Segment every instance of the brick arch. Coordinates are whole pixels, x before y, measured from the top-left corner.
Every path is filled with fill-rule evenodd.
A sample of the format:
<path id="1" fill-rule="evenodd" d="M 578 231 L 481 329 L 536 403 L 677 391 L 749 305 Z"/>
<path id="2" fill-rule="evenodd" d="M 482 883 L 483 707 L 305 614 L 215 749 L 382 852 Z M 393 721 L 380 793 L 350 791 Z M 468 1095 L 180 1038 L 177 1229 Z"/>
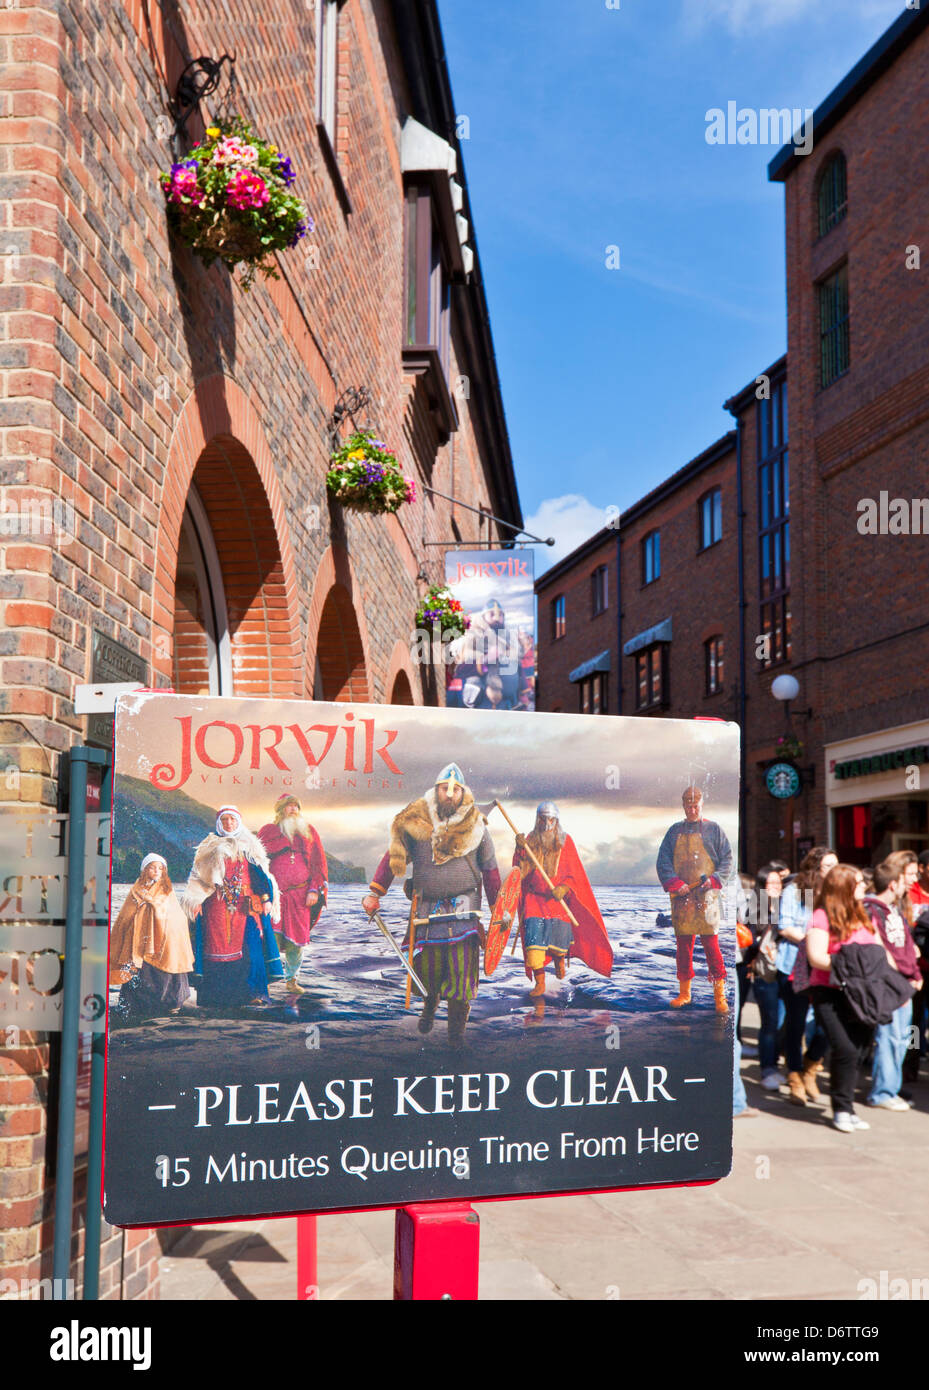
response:
<path id="1" fill-rule="evenodd" d="M 313 695 L 315 669 L 318 655 L 326 699 L 372 701 L 373 693 L 370 645 L 361 594 L 348 553 L 344 546 L 333 542 L 321 558 L 314 578 L 307 628 L 305 678 L 308 694 Z"/>
<path id="2" fill-rule="evenodd" d="M 213 530 L 223 574 L 232 646 L 235 693 L 285 698 L 304 695 L 296 572 L 279 482 L 257 413 L 240 387 L 223 374 L 215 374 L 198 383 L 179 415 L 169 450 L 158 529 L 154 584 L 152 646 L 154 671 L 171 682 L 176 577 L 180 528 L 191 482 L 196 481 Z"/>
<path id="3" fill-rule="evenodd" d="M 388 703 L 408 704 L 413 705 L 422 703 L 421 690 L 414 673 L 408 645 L 399 640 L 395 644 L 387 670 L 384 686 L 385 698 Z"/>

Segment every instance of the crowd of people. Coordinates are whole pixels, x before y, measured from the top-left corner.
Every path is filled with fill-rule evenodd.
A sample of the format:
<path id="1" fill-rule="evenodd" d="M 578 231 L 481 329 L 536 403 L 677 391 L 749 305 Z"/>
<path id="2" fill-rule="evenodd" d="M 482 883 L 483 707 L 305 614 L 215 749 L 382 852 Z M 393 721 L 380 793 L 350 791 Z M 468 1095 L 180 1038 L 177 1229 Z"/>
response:
<path id="1" fill-rule="evenodd" d="M 762 865 L 754 879 L 742 874 L 738 910 L 736 1057 L 733 1112 L 736 1118 L 757 1115 L 760 1110 L 749 1105 L 740 1072 L 740 1057 L 758 1055 L 763 1090 L 782 1095 L 785 1085 L 789 1104 L 825 1107 L 818 1080 L 828 1074 L 832 1126 L 844 1134 L 870 1128 L 854 1106 L 859 1084 L 867 1106 L 903 1113 L 910 1110 L 922 1052 L 926 1051 L 927 983 L 929 979 L 929 852 L 896 851 L 869 870 L 841 862 L 828 846 L 811 848 L 795 875 L 779 860 Z M 741 1014 L 748 999 L 753 997 L 760 1015 L 757 1049 L 742 1042 Z"/>

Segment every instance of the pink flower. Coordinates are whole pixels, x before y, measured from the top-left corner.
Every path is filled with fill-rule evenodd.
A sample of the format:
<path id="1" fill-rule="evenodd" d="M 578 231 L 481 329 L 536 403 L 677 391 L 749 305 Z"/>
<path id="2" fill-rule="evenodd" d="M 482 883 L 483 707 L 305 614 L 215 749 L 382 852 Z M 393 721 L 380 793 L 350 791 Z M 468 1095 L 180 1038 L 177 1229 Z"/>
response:
<path id="1" fill-rule="evenodd" d="M 229 206 L 240 209 L 259 209 L 270 201 L 270 193 L 264 180 L 258 175 L 242 169 L 234 175 L 227 186 L 227 201 Z"/>
<path id="2" fill-rule="evenodd" d="M 411 479 L 406 481 L 407 496 L 406 499 L 409 503 L 415 501 L 416 495 L 415 482 Z"/>
<path id="3" fill-rule="evenodd" d="M 257 163 L 259 155 L 255 146 L 249 144 L 237 136 L 229 136 L 219 141 L 213 152 L 212 159 L 214 164 L 221 166 L 237 163 L 250 166 Z"/>
<path id="4" fill-rule="evenodd" d="M 187 200 L 195 204 L 201 203 L 205 197 L 204 193 L 199 187 L 197 181 L 197 162 L 192 160 L 184 163 L 173 165 L 169 195 L 169 200 L 178 203 Z"/>

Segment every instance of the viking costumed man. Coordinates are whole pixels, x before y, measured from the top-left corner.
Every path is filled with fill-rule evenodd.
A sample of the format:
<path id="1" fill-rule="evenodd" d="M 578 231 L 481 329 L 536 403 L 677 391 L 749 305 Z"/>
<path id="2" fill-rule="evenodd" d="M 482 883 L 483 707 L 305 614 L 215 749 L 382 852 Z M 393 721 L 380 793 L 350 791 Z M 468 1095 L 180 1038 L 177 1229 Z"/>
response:
<path id="1" fill-rule="evenodd" d="M 188 975 L 195 968 L 188 923 L 175 895 L 165 859 L 157 854 L 148 854 L 141 862 L 138 878 L 130 890 L 111 931 L 109 981 L 111 986 L 121 986 L 118 1011 L 128 1021 L 133 1015 L 148 1016 L 177 1011 L 190 995 Z"/>
<path id="2" fill-rule="evenodd" d="M 423 1035 L 431 1031 L 440 999 L 448 1002 L 448 1039 L 455 1044 L 463 1039 L 471 1003 L 478 989 L 482 932 L 480 922 L 482 888 L 493 905 L 501 883 L 490 833 L 457 764 L 449 763 L 440 773 L 433 788 L 400 812 L 392 823 L 389 849 L 379 863 L 363 903 L 364 910 L 372 916 L 394 878 L 405 875 L 408 864 L 413 870 L 405 888 L 417 901 L 413 965 L 428 990 L 417 1028 Z"/>
<path id="3" fill-rule="evenodd" d="M 198 1003 L 205 1007 L 225 1007 L 268 1003 L 268 978 L 281 978 L 284 972 L 271 923 L 280 920 L 279 896 L 265 851 L 257 837 L 244 827 L 238 809 L 227 805 L 217 813 L 215 830 L 198 845 L 181 905 L 195 931 L 195 969 L 203 978 L 198 990 Z"/>
<path id="4" fill-rule="evenodd" d="M 727 1013 L 726 990 L 726 971 L 718 941 L 720 889 L 731 873 L 732 851 L 727 837 L 719 825 L 702 817 L 703 794 L 699 787 L 690 784 L 683 793 L 682 801 L 685 819 L 672 825 L 665 835 L 659 850 L 656 869 L 661 885 L 671 895 L 671 920 L 675 934 L 679 994 L 670 1002 L 673 1009 L 691 1004 L 691 983 L 694 976 L 693 955 L 695 938 L 699 936 L 703 946 L 718 1013 Z"/>
<path id="5" fill-rule="evenodd" d="M 326 902 L 327 892 L 327 861 L 319 836 L 303 815 L 299 799 L 286 792 L 275 804 L 275 822 L 262 827 L 257 835 L 268 856 L 273 877 L 279 888 L 281 900 L 281 918 L 274 932 L 285 964 L 285 975 L 288 993 L 304 993 L 297 980 L 305 946 Z"/>
<path id="6" fill-rule="evenodd" d="M 521 934 L 527 978 L 536 980 L 529 996 L 537 998 L 545 993 L 545 964 L 553 961 L 557 979 L 564 979 L 570 956 L 576 956 L 598 973 L 610 977 L 613 965 L 613 953 L 599 908 L 572 838 L 561 827 L 559 807 L 552 801 L 545 801 L 537 807 L 535 827 L 528 836 L 518 835 L 513 864 L 520 869 L 522 880 L 520 903 Z M 526 852 L 529 848 L 554 886 L 549 886 Z M 576 928 L 570 920 L 566 905 L 577 920 Z"/>

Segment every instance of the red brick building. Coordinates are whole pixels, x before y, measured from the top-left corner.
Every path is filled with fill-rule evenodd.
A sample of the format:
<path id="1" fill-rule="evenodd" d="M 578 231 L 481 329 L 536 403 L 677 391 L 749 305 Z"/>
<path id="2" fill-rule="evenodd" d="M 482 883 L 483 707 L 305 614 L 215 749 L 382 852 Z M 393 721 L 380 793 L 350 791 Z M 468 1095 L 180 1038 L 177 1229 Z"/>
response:
<path id="1" fill-rule="evenodd" d="M 74 685 L 101 678 L 93 653 L 103 643 L 126 677 L 186 692 L 423 703 L 444 700 L 444 683 L 409 655 L 416 606 L 427 585 L 444 577 L 442 541 L 503 539 L 521 520 L 436 4 L 431 0 L 234 0 L 221 8 L 194 0 L 117 0 L 108 6 L 66 0 L 53 11 L 22 4 L 0 10 L 0 38 L 6 78 L 0 153 L 5 200 L 0 423 L 3 439 L 0 619 L 0 799 L 54 809 L 65 752 L 89 732 L 73 708 Z M 245 293 L 220 263 L 209 269 L 168 232 L 158 176 L 184 148 L 173 145 L 178 80 L 194 58 L 235 53 L 236 92 L 220 87 L 188 121 L 193 140 L 227 101 L 289 155 L 316 230 L 278 259 L 280 276 Z M 51 1189 L 45 1178 L 45 1097 L 50 1064 L 48 1035 L 22 1035 L 19 1048 L 0 1049 L 0 1280 L 47 1275 Z M 326 495 L 325 476 L 333 443 L 353 423 L 374 427 L 417 483 L 417 499 L 392 517 L 346 513 Z M 105 1241 L 102 1295 L 151 1296 L 159 1244 L 146 1232 Z M 477 518 L 440 493 L 479 509 Z"/>
<path id="2" fill-rule="evenodd" d="M 843 859 L 867 865 L 894 849 L 929 846 L 929 682 L 920 653 L 928 627 L 917 606 L 929 576 L 929 298 L 919 261 L 929 226 L 929 149 L 917 137 L 929 114 L 923 75 L 929 58 L 929 10 L 913 8 L 902 15 L 813 114 L 814 150 L 803 156 L 791 142 L 770 162 L 769 177 L 785 183 L 789 353 L 725 403 L 737 428 L 544 575 L 536 584 L 539 601 L 539 708 L 682 717 L 711 713 L 738 720 L 743 730 L 742 867 L 776 856 L 793 864 L 813 842 L 831 842 Z M 796 739 L 797 795 L 778 801 L 763 780 L 785 733 Z M 596 567 L 608 567 L 610 609 L 593 614 Z M 783 674 L 795 675 L 800 690 L 789 705 L 772 697 L 772 685 Z M 720 488 L 719 540 L 704 548 L 717 523 L 706 498 Z M 607 695 L 592 704 L 593 688 Z"/>
<path id="3" fill-rule="evenodd" d="M 929 676 L 922 652 L 929 631 L 921 606 L 929 578 L 929 504 L 912 506 L 929 497 L 929 290 L 919 258 L 929 243 L 929 148 L 922 136 L 929 116 L 925 76 L 929 56 L 929 12 L 925 8 L 906 10 L 814 113 L 815 149 L 802 159 L 788 145 L 772 162 L 768 173 L 785 187 L 790 383 L 791 485 L 794 534 L 793 592 L 798 601 L 790 666 L 800 683 L 797 726 L 818 768 L 811 809 L 811 834 L 829 839 L 843 859 L 867 864 L 893 848 L 925 848 L 929 842 L 929 776 L 922 762 L 929 739 Z M 889 515 L 893 498 L 906 501 L 892 523 Z"/>

